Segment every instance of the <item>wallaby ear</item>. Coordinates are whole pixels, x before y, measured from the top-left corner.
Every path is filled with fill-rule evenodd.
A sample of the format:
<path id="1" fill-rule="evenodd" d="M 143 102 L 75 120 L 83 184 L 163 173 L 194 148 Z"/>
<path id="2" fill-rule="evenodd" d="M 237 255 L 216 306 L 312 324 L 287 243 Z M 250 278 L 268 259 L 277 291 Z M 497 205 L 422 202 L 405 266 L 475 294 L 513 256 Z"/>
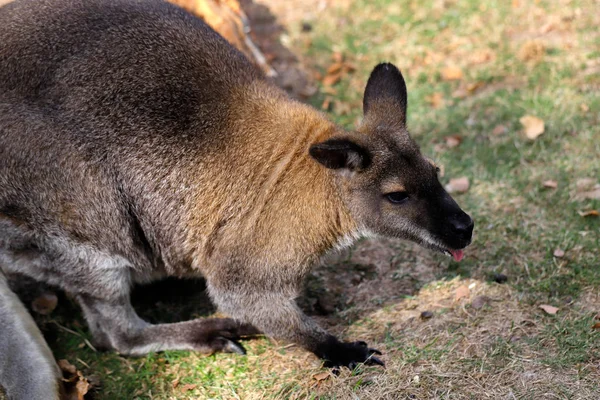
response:
<path id="1" fill-rule="evenodd" d="M 334 138 L 326 141 L 312 145 L 309 150 L 309 154 L 317 161 L 326 167 L 332 169 L 340 169 L 344 168 L 354 171 L 362 170 L 366 168 L 370 165 L 371 159 L 369 152 L 363 147 L 350 139 L 344 138 Z"/>
<path id="2" fill-rule="evenodd" d="M 388 105 L 385 110 L 381 111 L 387 114 L 389 111 L 389 105 L 391 105 L 393 111 L 398 113 L 395 115 L 382 115 L 382 117 L 388 117 L 399 118 L 404 126 L 406 122 L 407 100 L 407 91 L 405 81 L 399 69 L 390 63 L 381 63 L 374 68 L 368 80 L 363 99 L 363 110 L 365 117 L 371 112 L 376 112 L 377 105 Z"/>

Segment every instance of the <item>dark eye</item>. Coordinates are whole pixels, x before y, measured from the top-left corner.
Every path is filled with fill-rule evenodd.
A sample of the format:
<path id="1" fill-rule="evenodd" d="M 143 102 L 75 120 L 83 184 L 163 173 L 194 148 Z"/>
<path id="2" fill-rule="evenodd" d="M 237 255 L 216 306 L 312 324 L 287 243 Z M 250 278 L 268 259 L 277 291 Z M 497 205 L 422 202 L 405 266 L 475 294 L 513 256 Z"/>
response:
<path id="1" fill-rule="evenodd" d="M 406 192 L 393 192 L 385 195 L 388 201 L 389 201 L 394 204 L 399 204 L 403 203 L 408 200 L 409 196 Z"/>

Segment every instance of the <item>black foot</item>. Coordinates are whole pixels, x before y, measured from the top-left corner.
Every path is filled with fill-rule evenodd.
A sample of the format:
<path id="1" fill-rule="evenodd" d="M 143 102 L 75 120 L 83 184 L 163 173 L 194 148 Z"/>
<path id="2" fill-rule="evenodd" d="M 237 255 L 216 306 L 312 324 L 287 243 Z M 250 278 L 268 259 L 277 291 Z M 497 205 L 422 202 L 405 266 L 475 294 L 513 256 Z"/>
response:
<path id="1" fill-rule="evenodd" d="M 241 323 L 232 319 L 223 318 L 221 319 L 210 319 L 204 320 L 201 328 L 196 332 L 194 342 L 198 344 L 203 350 L 208 349 L 209 353 L 222 352 L 228 353 L 247 354 L 244 348 L 239 342 L 239 340 L 253 337 L 262 333 L 251 325 Z"/>
<path id="2" fill-rule="evenodd" d="M 375 349 L 369 348 L 367 344 L 363 341 L 349 342 L 341 342 L 331 335 L 326 341 L 319 345 L 316 354 L 320 357 L 324 359 L 324 366 L 327 367 L 337 369 L 340 367 L 346 367 L 352 370 L 360 363 L 367 365 L 375 365 L 386 366 L 376 355 L 383 355 L 380 351 Z"/>

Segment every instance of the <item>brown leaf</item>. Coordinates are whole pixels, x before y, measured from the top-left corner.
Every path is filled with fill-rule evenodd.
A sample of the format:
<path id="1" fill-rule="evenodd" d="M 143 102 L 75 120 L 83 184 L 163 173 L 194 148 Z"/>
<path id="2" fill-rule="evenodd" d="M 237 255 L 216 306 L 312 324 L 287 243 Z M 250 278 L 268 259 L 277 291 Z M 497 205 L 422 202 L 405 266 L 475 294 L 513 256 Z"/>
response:
<path id="1" fill-rule="evenodd" d="M 172 388 L 176 389 L 179 384 L 180 382 L 180 377 L 177 377 L 172 383 Z"/>
<path id="2" fill-rule="evenodd" d="M 449 183 L 445 186 L 446 191 L 449 193 L 463 193 L 467 191 L 468 191 L 470 185 L 469 180 L 467 177 L 462 177 L 458 178 L 450 179 Z"/>
<path id="3" fill-rule="evenodd" d="M 593 189 L 596 185 L 596 180 L 592 178 L 581 178 L 576 181 L 576 188 L 577 192 L 584 192 Z"/>
<path id="4" fill-rule="evenodd" d="M 578 211 L 578 214 L 582 217 L 596 217 L 600 216 L 600 213 L 596 210 L 590 210 L 586 211 Z"/>
<path id="5" fill-rule="evenodd" d="M 462 141 L 462 136 L 458 135 L 453 135 L 445 137 L 447 147 L 449 148 L 453 148 L 459 146 Z"/>
<path id="6" fill-rule="evenodd" d="M 600 200 L 600 185 L 598 185 L 598 187 L 592 190 L 578 193 L 576 197 L 581 200 L 581 199 Z"/>
<path id="7" fill-rule="evenodd" d="M 462 69 L 456 66 L 448 66 L 443 69 L 442 69 L 441 73 L 442 79 L 447 81 L 454 80 L 458 80 L 462 79 L 463 75 Z"/>
<path id="8" fill-rule="evenodd" d="M 181 390 L 185 392 L 193 390 L 197 387 L 197 384 L 186 384 L 181 387 Z"/>
<path id="9" fill-rule="evenodd" d="M 471 83 L 465 84 L 464 83 L 459 86 L 451 95 L 455 98 L 466 98 L 466 97 L 471 95 L 478 89 L 484 86 L 483 82 L 478 81 L 478 82 Z"/>
<path id="10" fill-rule="evenodd" d="M 318 382 L 328 379 L 331 375 L 329 372 L 322 372 L 314 375 L 313 376 L 314 379 Z"/>
<path id="11" fill-rule="evenodd" d="M 77 400 L 84 400 L 84 396 L 88 393 L 90 385 L 88 381 L 84 378 L 80 376 L 80 380 L 76 383 L 75 388 L 75 392 L 77 396 Z"/>
<path id="12" fill-rule="evenodd" d="M 72 375 L 76 375 L 77 371 L 76 367 L 69 362 L 69 361 L 65 359 L 62 359 L 58 361 L 58 365 L 61 370 L 65 374 Z"/>
<path id="13" fill-rule="evenodd" d="M 486 296 L 477 296 L 472 302 L 471 304 L 472 308 L 476 309 L 480 309 L 482 308 L 492 300 L 488 297 Z"/>
<path id="14" fill-rule="evenodd" d="M 553 255 L 555 257 L 560 258 L 564 257 L 565 253 L 563 249 L 558 248 L 554 250 Z"/>
<path id="15" fill-rule="evenodd" d="M 483 49 L 485 50 L 479 50 L 473 53 L 469 58 L 469 63 L 472 64 L 481 64 L 492 60 L 495 56 L 494 52 L 488 49 Z"/>
<path id="16" fill-rule="evenodd" d="M 548 314 L 552 315 L 556 315 L 559 309 L 556 307 L 549 305 L 542 304 L 544 305 L 539 305 L 539 309 L 540 308 Z"/>
<path id="17" fill-rule="evenodd" d="M 600 329 L 600 322 L 596 322 L 592 327 L 592 329 Z"/>
<path id="18" fill-rule="evenodd" d="M 443 95 L 443 94 L 439 92 L 436 92 L 431 95 L 426 97 L 426 99 L 430 104 L 433 108 L 438 108 L 442 106 L 444 102 Z"/>
<path id="19" fill-rule="evenodd" d="M 544 121 L 541 119 L 530 115 L 526 115 L 520 118 L 521 123 L 524 127 L 524 132 L 527 138 L 531 140 L 535 140 L 539 136 L 544 133 L 545 129 Z"/>
<path id="20" fill-rule="evenodd" d="M 463 298 L 468 298 L 470 294 L 470 289 L 465 285 L 461 286 L 456 289 L 455 297 L 455 301 L 458 301 Z"/>
<path id="21" fill-rule="evenodd" d="M 49 315 L 56 308 L 58 300 L 56 295 L 51 292 L 45 292 L 33 300 L 31 304 L 33 310 L 37 313 L 43 315 Z"/>
<path id="22" fill-rule="evenodd" d="M 590 109 L 588 105 L 584 103 L 583 102 L 580 106 L 581 111 L 585 113 L 589 111 L 589 109 Z"/>
<path id="23" fill-rule="evenodd" d="M 341 80 L 341 76 L 342 76 L 341 72 L 337 72 L 335 73 L 326 75 L 321 81 L 323 85 L 327 86 L 331 86 L 337 83 Z"/>
<path id="24" fill-rule="evenodd" d="M 507 130 L 506 126 L 500 124 L 495 127 L 492 132 L 493 135 L 498 136 L 503 134 L 507 132 Z"/>
<path id="25" fill-rule="evenodd" d="M 64 400 L 84 400 L 91 386 L 90 382 L 85 378 L 81 372 L 77 370 L 75 366 L 65 359 L 62 359 L 57 362 L 59 367 L 63 373 L 63 386 L 65 395 Z"/>
<path id="26" fill-rule="evenodd" d="M 547 180 L 542 183 L 543 185 L 543 187 L 548 188 L 554 189 L 557 188 L 557 181 L 551 180 Z"/>
<path id="27" fill-rule="evenodd" d="M 342 70 L 343 66 L 344 66 L 342 62 L 335 62 L 329 66 L 326 72 L 326 75 L 330 75 L 338 73 Z"/>

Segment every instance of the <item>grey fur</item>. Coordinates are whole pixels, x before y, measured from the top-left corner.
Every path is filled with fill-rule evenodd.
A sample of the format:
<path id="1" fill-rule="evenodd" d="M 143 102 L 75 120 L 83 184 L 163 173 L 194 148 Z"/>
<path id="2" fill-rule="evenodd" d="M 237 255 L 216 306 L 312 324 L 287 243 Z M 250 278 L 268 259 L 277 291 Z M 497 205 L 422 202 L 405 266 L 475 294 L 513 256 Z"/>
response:
<path id="1" fill-rule="evenodd" d="M 4 274 L 0 270 L 0 385 L 4 387 L 9 400 L 33 400 L 40 399 L 59 400 L 59 382 L 62 375 L 40 331 L 22 303 L 10 289 Z"/>

